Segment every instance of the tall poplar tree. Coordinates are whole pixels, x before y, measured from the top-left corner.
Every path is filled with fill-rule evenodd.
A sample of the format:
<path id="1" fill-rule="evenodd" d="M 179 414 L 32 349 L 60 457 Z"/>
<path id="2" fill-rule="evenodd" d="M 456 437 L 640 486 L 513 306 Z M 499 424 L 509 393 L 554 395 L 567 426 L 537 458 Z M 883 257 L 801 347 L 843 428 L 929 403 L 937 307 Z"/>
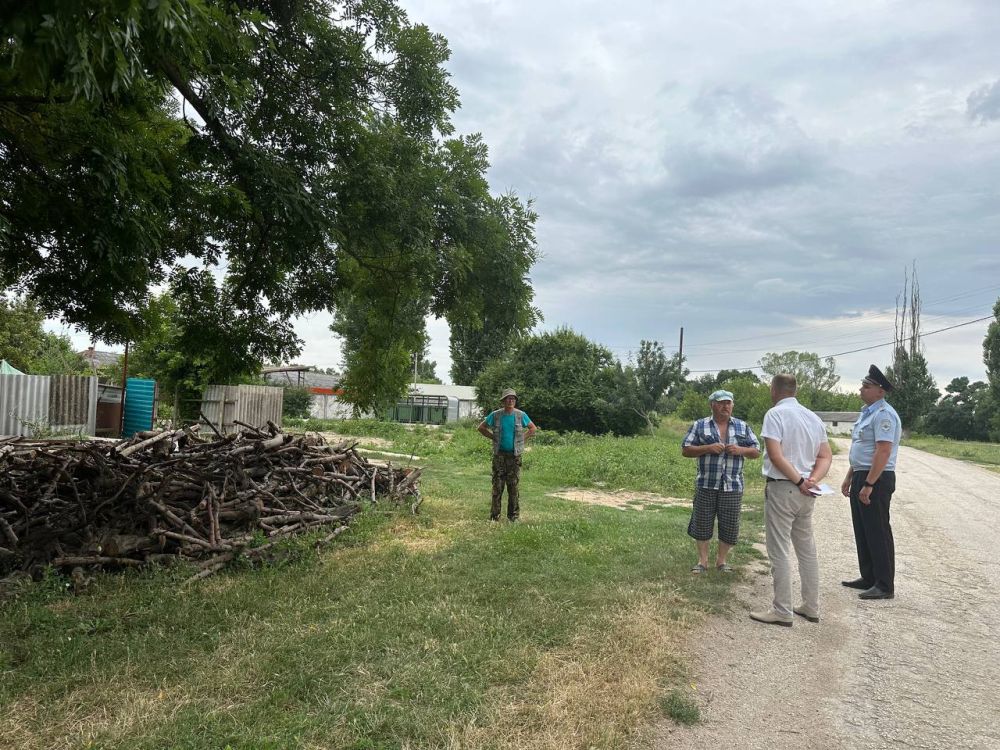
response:
<path id="1" fill-rule="evenodd" d="M 993 308 L 994 320 L 989 324 L 983 345 L 983 352 L 984 362 L 986 366 L 991 398 L 991 404 L 990 435 L 992 440 L 1000 442 L 1000 299 L 998 299 Z"/>
<path id="2" fill-rule="evenodd" d="M 914 429 L 935 404 L 940 396 L 922 351 L 920 315 L 922 306 L 915 264 L 905 274 L 903 291 L 897 298 L 895 325 L 893 364 L 886 369 L 886 375 L 894 385 L 894 389 L 887 394 L 887 400 L 896 410 L 905 429 Z"/>

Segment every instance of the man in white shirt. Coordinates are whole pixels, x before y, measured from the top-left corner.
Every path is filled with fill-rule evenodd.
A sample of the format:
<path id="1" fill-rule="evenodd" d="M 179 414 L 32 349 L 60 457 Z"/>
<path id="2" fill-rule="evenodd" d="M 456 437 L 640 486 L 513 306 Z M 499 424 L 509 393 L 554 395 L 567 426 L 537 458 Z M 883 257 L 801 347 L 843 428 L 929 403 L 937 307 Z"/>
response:
<path id="1" fill-rule="evenodd" d="M 830 469 L 832 454 L 822 421 L 812 412 L 801 405 L 795 397 L 797 386 L 794 375 L 778 374 L 772 380 L 770 390 L 773 407 L 765 415 L 761 432 L 766 448 L 763 471 L 765 478 L 765 518 L 767 551 L 772 565 L 774 593 L 773 605 L 769 610 L 751 611 L 750 618 L 761 622 L 790 627 L 795 613 L 812 622 L 819 622 L 819 579 L 818 562 L 812 524 L 812 515 L 816 496 L 813 489 Z M 796 552 L 801 582 L 802 604 L 793 608 L 790 563 L 791 547 Z"/>

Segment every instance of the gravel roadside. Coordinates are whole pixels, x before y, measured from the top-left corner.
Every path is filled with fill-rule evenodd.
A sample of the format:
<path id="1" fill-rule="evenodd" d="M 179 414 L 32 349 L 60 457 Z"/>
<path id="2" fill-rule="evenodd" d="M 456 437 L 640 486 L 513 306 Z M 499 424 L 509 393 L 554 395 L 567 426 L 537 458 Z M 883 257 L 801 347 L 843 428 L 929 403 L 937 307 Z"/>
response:
<path id="1" fill-rule="evenodd" d="M 1000 473 L 904 447 L 899 452 L 897 486 L 891 509 L 896 549 L 896 599 L 863 603 L 839 581 L 858 575 L 848 500 L 840 495 L 818 499 L 814 517 L 821 576 L 821 622 L 815 625 L 798 617 L 792 629 L 752 622 L 747 611 L 767 605 L 771 598 L 771 581 L 767 563 L 750 570 L 737 590 L 733 615 L 710 618 L 692 639 L 694 694 L 701 707 L 702 723 L 688 728 L 665 721 L 657 729 L 654 748 L 671 748 L 841 748 L 1000 748 L 1000 696 L 1000 566 L 994 546 L 1000 532 Z M 847 469 L 846 441 L 826 481 L 837 489 Z"/>

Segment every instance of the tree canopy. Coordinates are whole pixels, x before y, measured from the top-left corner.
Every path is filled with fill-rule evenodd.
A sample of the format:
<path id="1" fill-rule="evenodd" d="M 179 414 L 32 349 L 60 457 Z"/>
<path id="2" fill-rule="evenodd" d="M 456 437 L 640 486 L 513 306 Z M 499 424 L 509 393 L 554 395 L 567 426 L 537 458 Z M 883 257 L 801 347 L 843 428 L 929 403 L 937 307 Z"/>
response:
<path id="1" fill-rule="evenodd" d="M 524 338 L 503 357 L 489 363 L 476 381 L 477 399 L 485 413 L 499 407 L 499 396 L 504 388 L 511 387 L 517 391 L 520 403 L 540 428 L 561 431 L 579 431 L 594 434 L 612 433 L 626 435 L 639 433 L 647 424 L 640 411 L 641 405 L 637 383 L 633 372 L 622 367 L 609 350 L 592 342 L 568 328 L 560 328 L 554 331 Z"/>
<path id="2" fill-rule="evenodd" d="M 792 350 L 781 353 L 767 353 L 758 362 L 765 375 L 765 380 L 769 382 L 775 375 L 783 373 L 795 376 L 800 390 L 809 390 L 830 391 L 836 386 L 840 379 L 836 372 L 835 360 L 831 357 L 821 359 L 817 354 L 810 352 L 800 352 Z"/>
<path id="3" fill-rule="evenodd" d="M 987 371 L 987 377 L 994 407 L 990 430 L 991 440 L 1000 441 L 1000 299 L 998 299 L 993 308 L 994 320 L 989 324 L 983 345 L 983 358 Z"/>
<path id="4" fill-rule="evenodd" d="M 885 375 L 894 385 L 893 390 L 887 393 L 886 399 L 896 410 L 905 429 L 916 429 L 922 418 L 927 415 L 938 400 L 940 395 L 934 380 L 929 371 L 925 356 L 918 351 L 912 354 L 905 350 L 898 350 L 895 359 L 895 365 L 886 368 Z"/>
<path id="5" fill-rule="evenodd" d="M 688 374 L 678 353 L 667 357 L 662 342 L 642 340 L 636 358 L 634 369 L 643 403 L 649 409 L 655 408 L 658 402 L 672 390 L 677 388 L 684 383 L 685 377 Z"/>
<path id="6" fill-rule="evenodd" d="M 693 388 L 686 393 L 678 408 L 678 417 L 693 420 L 711 415 L 711 409 L 708 399 L 709 394 L 720 387 L 730 391 L 734 394 L 733 416 L 759 426 L 765 413 L 772 405 L 770 398 L 769 386 L 761 381 L 753 372 L 746 371 L 727 370 L 723 379 L 712 378 L 711 386 L 706 392 L 704 388 Z"/>
<path id="7" fill-rule="evenodd" d="M 1000 299 L 998 299 L 993 308 L 994 320 L 990 322 L 983 342 L 983 359 L 986 367 L 989 384 L 995 401 L 1000 405 Z"/>
<path id="8" fill-rule="evenodd" d="M 960 440 L 980 440 L 985 441 L 990 439 L 991 423 L 995 410 L 989 386 L 980 380 L 970 384 L 968 376 L 953 379 L 946 388 L 946 393 L 925 417 L 921 426 L 923 432 Z"/>
<path id="9" fill-rule="evenodd" d="M 86 368 L 84 360 L 73 350 L 69 338 L 43 330 L 44 314 L 30 298 L 7 298 L 0 295 L 0 359 L 7 360 L 10 365 L 24 373 L 40 375 L 71 374 L 82 374 Z"/>
<path id="10" fill-rule="evenodd" d="M 769 382 L 763 382 L 752 370 L 720 370 L 716 375 L 705 375 L 694 381 L 678 407 L 678 416 L 688 419 L 694 419 L 706 416 L 711 412 L 707 399 L 712 392 L 720 388 L 731 391 L 734 395 L 733 415 L 759 426 L 762 422 L 764 414 L 772 407 Z M 814 411 L 860 411 L 862 404 L 858 394 L 846 394 L 827 389 L 819 389 L 808 384 L 817 380 L 807 380 L 807 385 L 803 387 L 797 377 L 798 390 L 796 397 L 803 406 Z M 790 368 L 805 362 L 809 368 L 819 360 L 818 356 L 794 351 L 769 355 L 771 364 L 778 368 L 775 373 L 788 373 L 791 369 L 780 369 L 782 364 Z M 835 370 L 832 359 L 819 363 L 820 371 L 831 375 Z M 828 375 L 825 381 L 821 378 L 819 382 L 831 382 Z M 834 382 L 840 379 L 834 375 Z"/>
<path id="11" fill-rule="evenodd" d="M 397 361 L 407 361 L 430 313 L 472 330 L 494 330 L 481 319 L 492 294 L 479 292 L 498 247 L 516 261 L 506 299 L 516 332 L 535 322 L 526 272 L 534 261 L 533 212 L 513 195 L 491 198 L 485 180 L 487 149 L 478 136 L 453 139 L 450 118 L 459 101 L 444 64 L 450 55 L 445 38 L 410 20 L 393 0 L 296 1 L 163 0 L 151 4 L 96 0 L 82 4 L 41 0 L 4 6 L 0 18 L 0 285 L 32 293 L 41 309 L 112 343 L 140 338 L 151 291 L 167 284 L 176 297 L 208 301 L 208 273 L 219 293 L 208 314 L 213 331 L 230 319 L 255 324 L 244 342 L 255 351 L 295 356 L 300 344 L 284 321 L 307 310 L 337 310 L 356 402 L 378 400 L 406 382 L 397 378 Z M 387 348 L 392 360 L 384 377 L 374 373 Z M 369 324 L 364 330 L 344 321 L 358 311 Z"/>

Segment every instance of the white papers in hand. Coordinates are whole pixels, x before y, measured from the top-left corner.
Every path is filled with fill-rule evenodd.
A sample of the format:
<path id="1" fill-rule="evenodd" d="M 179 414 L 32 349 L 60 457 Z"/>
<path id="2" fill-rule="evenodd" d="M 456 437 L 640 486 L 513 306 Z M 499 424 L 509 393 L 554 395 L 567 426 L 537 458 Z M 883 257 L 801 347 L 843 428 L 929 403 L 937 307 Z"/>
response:
<path id="1" fill-rule="evenodd" d="M 833 489 L 829 485 L 825 484 L 820 484 L 811 488 L 810 491 L 814 496 L 818 496 L 831 495 L 835 494 Z"/>

